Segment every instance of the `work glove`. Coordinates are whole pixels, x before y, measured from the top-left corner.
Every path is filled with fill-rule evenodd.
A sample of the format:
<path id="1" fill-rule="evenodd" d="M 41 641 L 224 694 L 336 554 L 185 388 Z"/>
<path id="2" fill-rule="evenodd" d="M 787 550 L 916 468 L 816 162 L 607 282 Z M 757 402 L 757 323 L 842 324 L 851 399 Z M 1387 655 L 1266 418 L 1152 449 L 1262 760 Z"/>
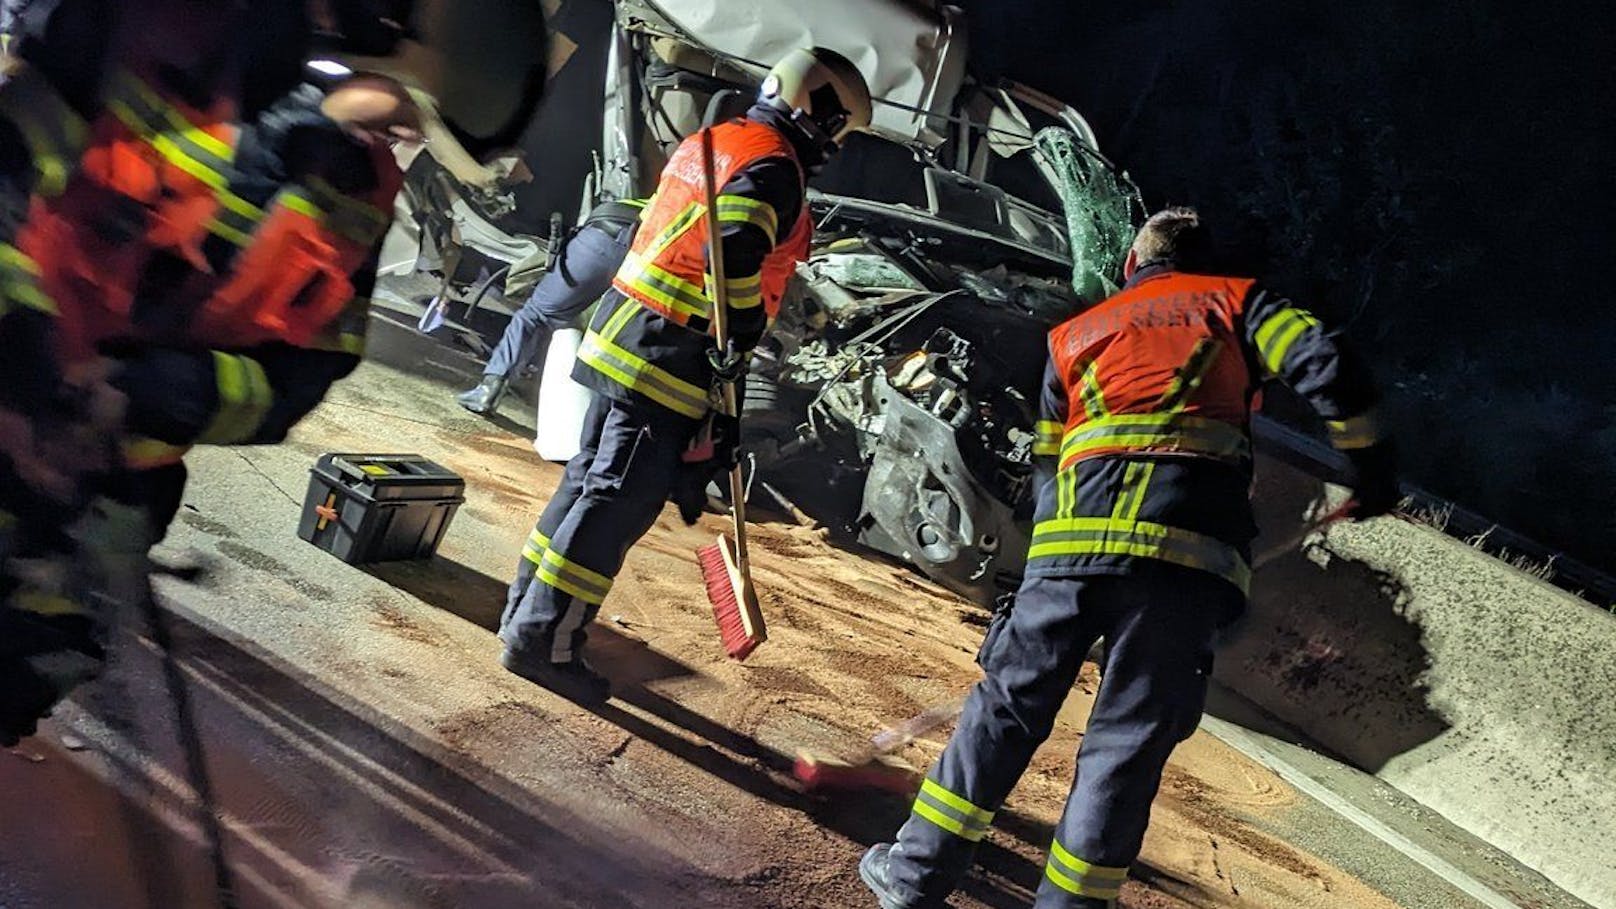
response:
<path id="1" fill-rule="evenodd" d="M 714 371 L 715 378 L 722 382 L 733 383 L 739 381 L 747 372 L 747 358 L 745 354 L 737 351 L 732 344 L 728 349 L 722 351 L 715 349 L 708 349 L 708 360 Z"/>
<path id="2" fill-rule="evenodd" d="M 694 525 L 708 505 L 707 486 L 718 476 L 729 472 L 739 463 L 740 418 L 712 410 L 699 428 L 683 455 L 669 497 L 678 508 L 686 526 Z"/>
<path id="3" fill-rule="evenodd" d="M 1366 447 L 1346 451 L 1352 469 L 1353 505 L 1347 517 L 1354 520 L 1362 520 L 1390 513 L 1398 506 L 1402 497 L 1397 481 L 1395 450 L 1390 440 L 1385 440 Z"/>
<path id="4" fill-rule="evenodd" d="M 713 450 L 712 463 L 715 472 L 727 472 L 739 463 L 740 457 L 741 426 L 739 417 L 712 411 L 709 421 Z"/>
<path id="5" fill-rule="evenodd" d="M 679 512 L 681 519 L 686 526 L 694 526 L 706 509 L 708 502 L 707 488 L 714 475 L 710 460 L 692 463 L 683 463 L 676 472 L 669 496 Z"/>
<path id="6" fill-rule="evenodd" d="M 703 465 L 709 474 L 730 470 L 739 462 L 740 444 L 740 421 L 738 417 L 712 410 L 698 429 L 682 456 L 683 462 L 688 465 Z"/>
<path id="7" fill-rule="evenodd" d="M 1016 592 L 1008 592 L 1000 595 L 995 601 L 993 611 L 976 657 L 976 663 L 985 670 L 989 659 L 1008 622 L 1016 601 Z"/>

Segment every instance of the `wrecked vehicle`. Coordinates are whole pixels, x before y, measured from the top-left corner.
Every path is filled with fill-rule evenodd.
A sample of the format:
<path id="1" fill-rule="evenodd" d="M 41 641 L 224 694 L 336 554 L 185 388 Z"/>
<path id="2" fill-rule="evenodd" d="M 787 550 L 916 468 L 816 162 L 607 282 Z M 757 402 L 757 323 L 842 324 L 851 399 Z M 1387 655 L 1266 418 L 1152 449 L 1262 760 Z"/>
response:
<path id="1" fill-rule="evenodd" d="M 1098 153 L 1093 132 L 1077 111 L 1024 85 L 982 83 L 967 76 L 964 21 L 956 8 L 912 3 L 827 0 L 808 6 L 768 0 L 746 10 L 695 0 L 619 0 L 607 38 L 598 159 L 575 183 L 585 190 L 569 221 L 600 197 L 635 197 L 653 185 L 670 149 L 700 124 L 715 95 L 743 111 L 770 61 L 794 47 L 818 44 L 837 49 L 861 66 L 878 101 L 871 134 L 855 136 L 809 187 L 816 229 L 812 253 L 788 292 L 772 336 L 755 355 L 746 388 L 743 425 L 752 469 L 751 501 L 820 523 L 842 538 L 907 562 L 964 596 L 985 604 L 1018 581 L 1024 565 L 1033 497 L 1031 450 L 1047 328 L 1110 293 L 1142 206 L 1135 186 Z M 538 184 L 563 177 L 535 169 Z"/>

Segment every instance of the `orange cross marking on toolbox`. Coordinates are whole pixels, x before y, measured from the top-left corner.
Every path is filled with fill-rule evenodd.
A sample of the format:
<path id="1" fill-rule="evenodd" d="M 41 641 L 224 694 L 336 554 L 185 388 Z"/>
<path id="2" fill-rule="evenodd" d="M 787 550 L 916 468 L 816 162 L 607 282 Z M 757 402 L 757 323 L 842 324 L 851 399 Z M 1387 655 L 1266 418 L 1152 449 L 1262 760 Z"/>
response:
<path id="1" fill-rule="evenodd" d="M 337 520 L 338 514 L 334 507 L 337 498 L 336 493 L 328 494 L 327 500 L 324 505 L 318 506 L 314 509 L 315 513 L 320 519 L 316 525 L 316 530 L 324 530 L 331 521 Z"/>

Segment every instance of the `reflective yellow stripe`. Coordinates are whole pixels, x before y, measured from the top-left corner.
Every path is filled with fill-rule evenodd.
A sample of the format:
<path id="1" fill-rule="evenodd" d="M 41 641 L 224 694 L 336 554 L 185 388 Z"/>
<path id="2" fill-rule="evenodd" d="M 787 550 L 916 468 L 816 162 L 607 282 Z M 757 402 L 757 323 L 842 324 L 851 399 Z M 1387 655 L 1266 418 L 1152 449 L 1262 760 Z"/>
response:
<path id="1" fill-rule="evenodd" d="M 751 295 L 759 293 L 761 289 L 761 274 L 751 275 L 752 276 L 734 277 L 727 277 L 725 284 L 726 290 L 732 295 Z"/>
<path id="2" fill-rule="evenodd" d="M 1379 442 L 1382 437 L 1382 430 L 1377 410 L 1372 409 L 1358 416 L 1341 421 L 1327 421 L 1327 426 L 1332 443 L 1338 450 L 1348 450 L 1366 448 Z"/>
<path id="3" fill-rule="evenodd" d="M 366 200 L 343 193 L 321 178 L 316 177 L 309 180 L 307 188 L 314 201 L 324 210 L 326 226 L 339 235 L 359 245 L 368 247 L 384 234 L 391 222 L 392 212 L 379 209 Z"/>
<path id="4" fill-rule="evenodd" d="M 1121 414 L 1107 416 L 1079 424 L 1066 433 L 1061 444 L 1062 467 L 1095 453 L 1120 451 L 1189 453 L 1226 460 L 1244 460 L 1250 458 L 1250 442 L 1244 430 L 1222 421 L 1176 413 L 1154 414 Z"/>
<path id="5" fill-rule="evenodd" d="M 618 346 L 591 330 L 586 333 L 578 354 L 579 361 L 604 374 L 616 382 L 680 414 L 698 419 L 705 415 L 709 407 L 706 391 L 679 378 Z"/>
<path id="6" fill-rule="evenodd" d="M 706 207 L 697 202 L 691 202 L 663 228 L 660 233 L 650 239 L 643 251 L 631 251 L 625 258 L 616 275 L 617 280 L 629 288 L 642 300 L 658 304 L 687 318 L 710 318 L 710 302 L 703 288 L 676 275 L 656 264 L 657 258 L 674 242 L 698 222 Z"/>
<path id="7" fill-rule="evenodd" d="M 739 195 L 721 194 L 716 197 L 717 220 L 721 223 L 735 223 L 750 224 L 757 227 L 765 233 L 771 246 L 776 242 L 778 217 L 774 209 L 767 203 Z"/>
<path id="8" fill-rule="evenodd" d="M 928 777 L 923 783 L 920 791 L 930 795 L 969 818 L 984 824 L 990 824 L 994 818 L 995 812 L 980 808 L 961 796 L 954 793 Z"/>
<path id="9" fill-rule="evenodd" d="M 705 210 L 705 206 L 698 202 L 690 202 L 679 214 L 675 216 L 661 232 L 650 240 L 644 252 L 639 254 L 646 261 L 654 260 L 675 241 L 698 222 Z"/>
<path id="10" fill-rule="evenodd" d="M 264 217 L 264 211 L 240 198 L 228 193 L 219 195 L 221 207 L 207 225 L 208 230 L 235 245 L 244 247 L 250 243 L 252 234 Z"/>
<path id="11" fill-rule="evenodd" d="M 1063 847 L 1057 840 L 1052 843 L 1046 865 L 1046 874 L 1052 883 L 1067 891 L 1076 895 L 1103 900 L 1116 899 L 1127 876 L 1127 867 L 1095 865 L 1078 858 Z"/>
<path id="12" fill-rule="evenodd" d="M 135 93 L 150 113 L 164 119 L 171 130 L 184 134 L 208 153 L 225 160 L 233 159 L 234 151 L 232 147 L 201 130 L 197 130 L 184 116 L 167 104 L 159 94 L 137 78 L 124 72 L 119 78 L 120 86 Z M 192 131 L 198 135 L 192 136 Z"/>
<path id="13" fill-rule="evenodd" d="M 1222 343 L 1210 338 L 1204 338 L 1198 341 L 1184 365 L 1177 373 L 1173 381 L 1158 403 L 1156 410 L 1166 412 L 1174 412 L 1184 409 L 1209 372 L 1222 348 Z"/>
<path id="14" fill-rule="evenodd" d="M 367 342 L 367 335 L 363 332 L 349 332 L 340 332 L 338 339 L 338 343 L 340 351 L 357 356 L 362 356 L 366 350 Z"/>
<path id="15" fill-rule="evenodd" d="M 1129 461 L 1125 469 L 1123 483 L 1114 505 L 1112 516 L 1114 521 L 1134 522 L 1137 518 L 1151 477 L 1156 466 L 1154 461 Z"/>
<path id="16" fill-rule="evenodd" d="M 7 243 L 0 243 L 0 267 L 12 272 L 16 272 L 29 279 L 34 279 L 40 276 L 41 269 L 37 262 L 14 246 Z"/>
<path id="17" fill-rule="evenodd" d="M 615 342 L 619 334 L 633 316 L 641 310 L 637 301 L 625 300 L 611 316 L 601 330 L 600 334 L 605 340 Z"/>
<path id="18" fill-rule="evenodd" d="M 147 469 L 179 463 L 189 450 L 189 446 L 174 445 L 156 440 L 142 437 L 134 437 L 125 440 L 122 444 L 122 454 L 125 465 L 138 470 Z"/>
<path id="19" fill-rule="evenodd" d="M 1097 362 L 1090 362 L 1085 369 L 1080 380 L 1080 399 L 1084 406 L 1086 412 L 1091 420 L 1105 416 L 1108 412 L 1102 391 L 1097 378 Z"/>
<path id="20" fill-rule="evenodd" d="M 188 130 L 178 135 L 160 131 L 161 127 L 151 125 L 135 108 L 121 100 L 111 100 L 108 108 L 133 132 L 142 138 L 171 163 L 195 177 L 216 191 L 225 191 L 229 183 L 226 171 L 230 161 L 216 158 L 200 150 L 194 141 L 195 135 L 207 136 L 205 132 L 198 130 Z"/>
<path id="21" fill-rule="evenodd" d="M 7 279 L 0 284 L 0 294 L 4 295 L 0 302 L 0 314 L 10 310 L 9 302 L 14 301 L 25 307 L 53 316 L 58 315 L 58 310 L 53 300 L 33 282 Z"/>
<path id="22" fill-rule="evenodd" d="M 648 260 L 631 253 L 625 259 L 616 277 L 639 295 L 689 319 L 710 319 L 711 304 L 703 288 L 683 279 Z"/>
<path id="23" fill-rule="evenodd" d="M 205 225 L 207 230 L 211 233 L 238 247 L 244 248 L 250 244 L 252 237 L 252 228 L 242 224 L 231 216 L 222 213 L 211 219 Z"/>
<path id="24" fill-rule="evenodd" d="M 240 215 L 258 211 L 255 207 L 229 190 L 235 152 L 232 146 L 191 123 L 181 114 L 136 78 L 123 73 L 118 80 L 120 95 L 108 101 L 108 109 L 132 132 L 145 141 L 164 158 L 210 187 L 223 207 Z"/>
<path id="25" fill-rule="evenodd" d="M 288 187 L 277 194 L 272 204 L 276 206 L 283 207 L 316 220 L 324 220 L 326 213 L 311 197 L 306 190 L 300 187 Z"/>
<path id="26" fill-rule="evenodd" d="M 984 835 L 986 831 L 968 827 L 960 820 L 917 798 L 912 809 L 913 814 L 952 834 L 973 842 L 979 841 Z"/>
<path id="27" fill-rule="evenodd" d="M 599 605 L 610 591 L 612 580 L 570 561 L 553 549 L 546 548 L 541 557 L 537 577 L 546 584 L 590 604 Z"/>
<path id="28" fill-rule="evenodd" d="M 567 559 L 563 555 L 547 544 L 544 558 L 545 562 L 558 570 L 562 570 L 575 577 L 580 581 L 604 593 L 610 590 L 614 580 L 606 576 Z"/>
<path id="29" fill-rule="evenodd" d="M 1035 527 L 1027 560 L 1104 555 L 1145 557 L 1210 572 L 1231 582 L 1244 592 L 1249 588 L 1250 568 L 1235 548 L 1210 536 L 1149 522 L 1120 520 L 1103 517 L 1059 517 L 1039 522 Z"/>
<path id="30" fill-rule="evenodd" d="M 1075 513 L 1077 476 L 1076 471 L 1067 469 L 1060 472 L 1057 477 L 1057 517 L 1070 517 Z"/>
<path id="31" fill-rule="evenodd" d="M 59 314 L 55 303 L 38 285 L 40 269 L 36 261 L 10 244 L 0 243 L 0 316 L 11 310 L 11 302 L 53 316 Z"/>
<path id="32" fill-rule="evenodd" d="M 600 605 L 604 598 L 573 583 L 569 578 L 552 570 L 545 564 L 541 562 L 536 573 L 538 580 L 546 585 L 592 605 Z"/>
<path id="33" fill-rule="evenodd" d="M 33 590 L 19 590 L 10 597 L 9 606 L 18 610 L 41 616 L 57 616 L 78 615 L 86 611 L 83 605 L 67 597 Z"/>
<path id="34" fill-rule="evenodd" d="M 747 309 L 754 308 L 762 303 L 761 290 L 761 274 L 738 278 L 727 278 L 725 284 L 727 291 L 727 303 L 731 309 Z"/>
<path id="35" fill-rule="evenodd" d="M 334 326 L 328 325 L 319 336 L 314 339 L 307 345 L 308 349 L 342 353 L 354 356 L 363 356 L 367 342 L 367 333 L 363 330 L 336 330 Z"/>
<path id="36" fill-rule="evenodd" d="M 371 301 L 369 297 L 355 296 L 344 307 L 337 317 L 328 322 L 307 346 L 311 349 L 344 353 L 361 357 L 365 350 Z"/>
<path id="37" fill-rule="evenodd" d="M 972 842 L 980 841 L 985 835 L 994 817 L 994 813 L 977 807 L 965 799 L 955 794 L 928 778 L 923 784 L 912 806 L 912 813 L 948 832 Z"/>
<path id="38" fill-rule="evenodd" d="M 18 128 L 28 149 L 36 175 L 34 191 L 45 197 L 54 197 L 65 190 L 71 167 L 79 158 L 88 136 L 88 126 L 51 86 L 46 78 L 33 69 L 24 68 L 9 79 L 0 95 L 0 115 L 11 121 Z"/>
<path id="39" fill-rule="evenodd" d="M 1318 327 L 1320 323 L 1316 317 L 1304 310 L 1286 306 L 1276 311 L 1259 326 L 1255 334 L 1255 338 L 1259 353 L 1265 367 L 1269 374 L 1277 376 L 1282 372 L 1284 362 L 1293 344 L 1307 329 Z"/>
<path id="40" fill-rule="evenodd" d="M 1057 456 L 1060 452 L 1060 445 L 1063 435 L 1064 425 L 1057 421 L 1041 420 L 1036 423 L 1034 428 L 1035 438 L 1032 448 L 1032 455 L 1037 456 Z"/>
<path id="41" fill-rule="evenodd" d="M 541 564 L 543 556 L 550 544 L 550 539 L 535 528 L 530 534 L 522 553 L 523 557 L 537 565 Z"/>
<path id="42" fill-rule="evenodd" d="M 273 402 L 273 389 L 262 366 L 252 358 L 214 352 L 215 369 L 218 392 L 218 408 L 211 423 L 198 439 L 200 444 L 234 444 L 250 438 L 256 433 Z"/>

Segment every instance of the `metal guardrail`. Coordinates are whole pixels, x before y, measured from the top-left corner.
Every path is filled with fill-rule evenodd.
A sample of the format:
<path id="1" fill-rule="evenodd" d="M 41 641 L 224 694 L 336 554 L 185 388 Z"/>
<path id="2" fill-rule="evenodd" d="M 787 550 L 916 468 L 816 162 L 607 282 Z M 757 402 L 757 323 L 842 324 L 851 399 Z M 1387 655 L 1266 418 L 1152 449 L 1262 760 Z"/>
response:
<path id="1" fill-rule="evenodd" d="M 1401 484 L 1400 488 L 1410 504 L 1403 510 L 1408 516 L 1553 585 L 1608 610 L 1616 611 L 1616 578 L 1560 551 L 1509 529 L 1487 517 L 1411 484 Z M 1346 458 L 1326 443 L 1267 417 L 1254 417 L 1252 426 L 1258 452 L 1327 482 L 1348 486 L 1350 471 Z M 1440 521 L 1426 519 L 1434 515 L 1443 516 Z"/>

